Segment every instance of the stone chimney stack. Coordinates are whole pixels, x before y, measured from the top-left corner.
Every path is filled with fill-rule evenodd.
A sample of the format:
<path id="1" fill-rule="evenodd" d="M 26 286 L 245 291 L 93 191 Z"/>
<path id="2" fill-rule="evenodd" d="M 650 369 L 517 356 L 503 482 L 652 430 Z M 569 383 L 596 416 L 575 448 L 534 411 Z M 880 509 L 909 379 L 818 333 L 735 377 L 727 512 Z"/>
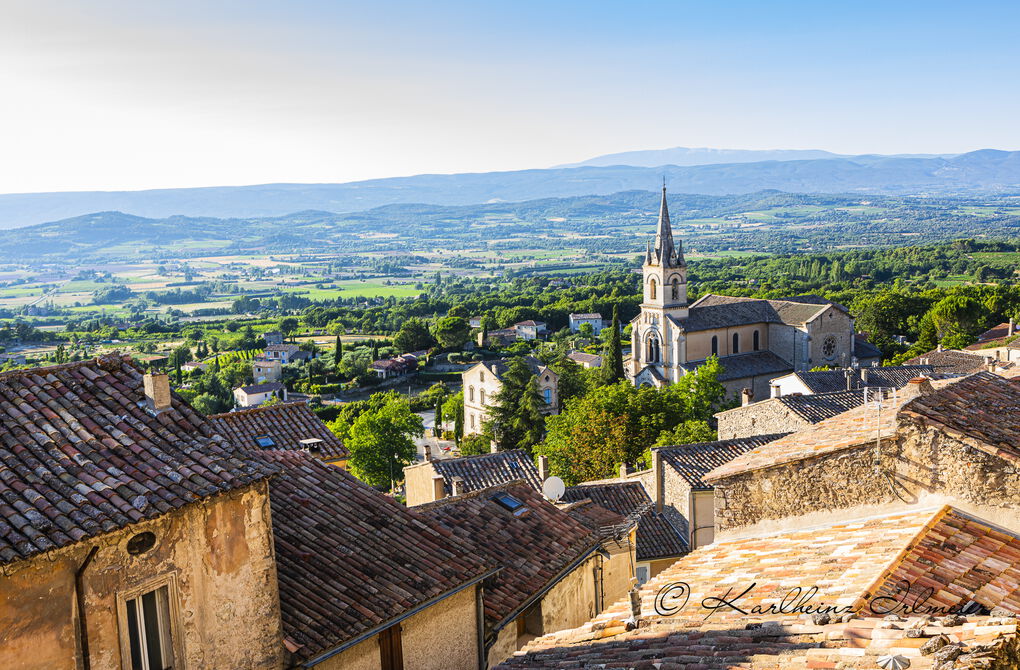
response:
<path id="1" fill-rule="evenodd" d="M 782 390 L 780 386 L 775 384 L 770 384 L 771 397 L 775 398 L 782 397 Z"/>
<path id="2" fill-rule="evenodd" d="M 1011 336 L 1014 334 L 1015 330 L 1015 318 L 1010 318 L 1009 322 L 1008 323 L 1009 326 L 1008 331 L 1008 335 Z"/>
<path id="3" fill-rule="evenodd" d="M 743 388 L 741 391 L 741 406 L 747 406 L 753 403 L 754 393 L 751 388 Z"/>
<path id="4" fill-rule="evenodd" d="M 660 451 L 652 449 L 652 459 L 653 499 L 654 507 L 657 513 L 661 513 L 663 509 L 664 487 L 664 471 L 662 455 Z"/>
<path id="5" fill-rule="evenodd" d="M 158 412 L 168 409 L 171 405 L 171 399 L 169 379 L 168 375 L 164 373 L 148 373 L 143 376 L 143 386 L 147 404 L 150 410 Z"/>
<path id="6" fill-rule="evenodd" d="M 442 475 L 438 474 L 432 477 L 433 493 L 433 500 L 440 500 L 446 496 L 445 489 L 445 481 Z"/>
<path id="7" fill-rule="evenodd" d="M 627 463 L 625 462 L 620 465 L 619 476 L 621 479 L 625 479 L 629 475 L 630 469 Z"/>
<path id="8" fill-rule="evenodd" d="M 844 369 L 846 390 L 853 390 L 854 382 L 854 374 L 852 368 L 847 368 L 845 371 Z"/>
<path id="9" fill-rule="evenodd" d="M 495 440 L 490 441 L 490 453 L 498 453 L 498 446 Z"/>
<path id="10" fill-rule="evenodd" d="M 433 460 L 433 455 L 431 449 L 431 445 L 427 444 L 424 447 L 424 461 L 428 462 Z"/>
<path id="11" fill-rule="evenodd" d="M 941 352 L 943 351 L 943 347 L 941 343 L 940 342 L 937 346 L 937 347 L 936 351 Z"/>
<path id="12" fill-rule="evenodd" d="M 452 494 L 454 496 L 459 496 L 465 494 L 464 485 L 464 481 L 460 476 L 452 478 L 451 482 Z"/>
<path id="13" fill-rule="evenodd" d="M 540 481 L 544 482 L 549 476 L 548 458 L 544 455 L 539 455 L 537 459 L 537 468 Z"/>
<path id="14" fill-rule="evenodd" d="M 862 385 L 867 386 L 870 379 L 869 368 L 865 367 L 861 368 L 860 372 L 862 383 Z"/>
<path id="15" fill-rule="evenodd" d="M 902 391 L 902 399 L 907 400 L 933 393 L 935 390 L 930 380 L 924 377 L 916 377 L 909 381 Z"/>

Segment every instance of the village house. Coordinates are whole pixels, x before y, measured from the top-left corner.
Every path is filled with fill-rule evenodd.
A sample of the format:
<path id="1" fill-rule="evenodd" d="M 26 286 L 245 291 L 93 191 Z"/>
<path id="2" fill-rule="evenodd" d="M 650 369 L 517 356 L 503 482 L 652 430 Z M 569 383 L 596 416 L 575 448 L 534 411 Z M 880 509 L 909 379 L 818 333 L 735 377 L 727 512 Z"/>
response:
<path id="1" fill-rule="evenodd" d="M 864 404 L 866 396 L 873 400 L 882 397 L 893 397 L 889 389 L 857 389 L 807 395 L 798 394 L 784 395 L 757 402 L 746 402 L 741 406 L 716 413 L 718 437 L 723 440 L 742 438 L 766 434 L 788 433 L 798 431 Z"/>
<path id="2" fill-rule="evenodd" d="M 547 334 L 547 327 L 545 322 L 530 320 L 514 323 L 513 328 L 517 335 L 517 339 L 528 340 L 543 339 Z"/>
<path id="3" fill-rule="evenodd" d="M 593 330 L 594 335 L 598 335 L 605 326 L 601 313 L 571 313 L 568 317 L 569 330 L 573 333 L 578 333 L 582 324 L 586 323 L 591 325 Z"/>
<path id="4" fill-rule="evenodd" d="M 725 670 L 736 668 L 846 668 L 1000 670 L 1017 667 L 1020 656 L 1017 615 L 1020 611 L 1020 538 L 947 506 L 795 528 L 765 536 L 755 535 L 720 541 L 693 551 L 643 586 L 635 598 L 620 600 L 583 625 L 536 639 L 497 668 L 557 669 L 662 667 Z M 917 604 L 928 588 L 931 596 Z"/>
<path id="5" fill-rule="evenodd" d="M 602 356 L 595 354 L 591 354 L 583 352 L 571 351 L 566 357 L 585 369 L 598 368 L 602 366 Z"/>
<path id="6" fill-rule="evenodd" d="M 258 406 L 273 400 L 287 401 L 287 388 L 280 382 L 264 382 L 237 388 L 233 390 L 236 406 L 242 408 Z"/>
<path id="7" fill-rule="evenodd" d="M 922 376 L 934 377 L 935 369 L 929 365 L 910 365 L 903 366 L 867 367 L 804 371 L 799 371 L 773 379 L 770 384 L 770 397 L 777 397 L 798 394 L 818 394 L 866 388 L 877 388 L 898 389 L 904 387 L 911 379 Z"/>
<path id="8" fill-rule="evenodd" d="M 207 363 L 205 363 L 198 361 L 189 361 L 189 362 L 182 364 L 181 367 L 182 372 L 186 373 L 190 373 L 198 370 L 205 371 L 209 367 Z"/>
<path id="9" fill-rule="evenodd" d="M 643 266 L 643 297 L 640 314 L 632 320 L 631 358 L 627 363 L 629 377 L 635 385 L 661 387 L 671 384 L 703 364 L 710 356 L 718 356 L 723 369 L 718 379 L 732 396 L 749 387 L 757 398 L 768 397 L 770 380 L 795 371 L 805 371 L 821 365 L 867 365 L 880 359 L 880 352 L 856 336 L 853 318 L 843 306 L 813 295 L 797 296 L 780 300 L 766 300 L 708 294 L 688 305 L 687 266 L 681 244 L 674 244 L 665 193 L 663 188 L 657 231 L 653 245 L 648 245 Z"/>
<path id="10" fill-rule="evenodd" d="M 483 489 L 516 481 L 525 481 L 536 490 L 541 490 L 546 474 L 540 472 L 528 454 L 522 450 L 510 450 L 486 454 L 446 459 L 430 459 L 404 468 L 406 504 L 411 507 L 451 496 L 457 496 Z"/>
<path id="11" fill-rule="evenodd" d="M 275 344 L 266 346 L 262 355 L 265 359 L 278 361 L 284 365 L 291 363 L 299 357 L 300 349 L 298 345 L 292 344 Z"/>
<path id="12" fill-rule="evenodd" d="M 576 626 L 599 612 L 606 604 L 605 582 L 627 584 L 632 576 L 632 555 L 625 551 L 614 558 L 603 552 L 600 533 L 549 502 L 528 483 L 513 482 L 448 498 L 415 508 L 421 515 L 437 522 L 457 539 L 474 547 L 476 556 L 499 568 L 499 573 L 487 581 L 482 598 L 485 623 L 484 642 L 488 668 L 505 659 L 531 639 L 549 632 Z M 611 594 L 619 598 L 624 592 Z"/>
<path id="13" fill-rule="evenodd" d="M 417 352 L 415 353 L 406 353 L 394 358 L 374 361 L 370 366 L 374 374 L 382 379 L 386 379 L 409 375 L 417 370 L 420 358 L 424 358 L 424 352 Z"/>
<path id="14" fill-rule="evenodd" d="M 256 384 L 260 384 L 268 382 L 279 382 L 282 378 L 282 362 L 278 359 L 268 359 L 260 356 L 255 358 L 252 362 L 253 377 Z"/>
<path id="15" fill-rule="evenodd" d="M 503 347 L 511 344 L 518 340 L 518 332 L 513 328 L 499 329 L 488 331 L 483 330 L 476 334 L 476 344 L 480 347 Z"/>
<path id="16" fill-rule="evenodd" d="M 489 409 L 502 387 L 501 378 L 508 368 L 508 362 L 504 360 L 478 362 L 462 374 L 464 397 L 464 435 L 470 435 L 482 432 L 484 423 L 489 419 Z M 559 414 L 558 374 L 533 357 L 527 355 L 525 359 L 531 372 L 537 377 L 539 389 L 544 405 L 541 413 L 546 415 Z"/>
<path id="17" fill-rule="evenodd" d="M 12 670 L 35 668 L 76 670 L 89 662 L 93 670 L 136 667 L 279 668 L 284 663 L 268 496 L 269 470 L 239 456 L 231 443 L 213 431 L 203 417 L 171 393 L 166 374 L 144 375 L 127 359 L 111 355 L 102 359 L 0 374 L 0 566 L 0 667 Z"/>
<path id="18" fill-rule="evenodd" d="M 920 377 L 904 388 L 896 402 L 869 403 L 790 435 L 755 448 L 706 474 L 704 479 L 716 488 L 716 530 L 718 534 L 764 532 L 872 514 L 946 504 L 1015 532 L 1020 532 L 1020 472 L 1017 468 L 1020 458 L 1020 380 L 1008 380 L 987 371 L 961 378 L 934 383 Z"/>
<path id="19" fill-rule="evenodd" d="M 266 346 L 282 345 L 284 342 L 284 338 L 282 332 L 278 331 L 268 331 L 261 334 Z"/>
<path id="20" fill-rule="evenodd" d="M 250 449 L 303 451 L 331 465 L 345 469 L 349 452 L 338 437 L 302 402 L 291 402 L 251 408 L 211 416 L 207 419 L 215 429 L 238 446 Z"/>
<path id="21" fill-rule="evenodd" d="M 469 327 L 473 329 L 477 328 L 481 328 L 483 316 L 470 316 L 468 320 Z"/>

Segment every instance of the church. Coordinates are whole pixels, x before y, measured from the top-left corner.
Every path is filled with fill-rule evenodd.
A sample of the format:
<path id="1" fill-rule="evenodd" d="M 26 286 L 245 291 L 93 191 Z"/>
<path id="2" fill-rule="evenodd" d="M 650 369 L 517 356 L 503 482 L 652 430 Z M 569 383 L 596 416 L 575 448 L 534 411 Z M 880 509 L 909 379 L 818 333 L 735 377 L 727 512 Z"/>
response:
<path id="1" fill-rule="evenodd" d="M 632 322 L 632 346 L 628 375 L 636 386 L 665 387 L 701 365 L 711 356 L 717 356 L 724 369 L 719 379 L 732 396 L 750 388 L 755 399 L 769 398 L 769 381 L 780 376 L 821 366 L 872 365 L 880 359 L 880 352 L 863 338 L 855 335 L 854 319 L 845 307 L 814 295 L 797 296 L 783 299 L 758 299 L 707 294 L 688 305 L 687 267 L 681 242 L 674 242 L 666 198 L 666 189 L 664 185 L 654 244 L 649 243 L 643 266 L 643 297 L 640 314 Z"/>

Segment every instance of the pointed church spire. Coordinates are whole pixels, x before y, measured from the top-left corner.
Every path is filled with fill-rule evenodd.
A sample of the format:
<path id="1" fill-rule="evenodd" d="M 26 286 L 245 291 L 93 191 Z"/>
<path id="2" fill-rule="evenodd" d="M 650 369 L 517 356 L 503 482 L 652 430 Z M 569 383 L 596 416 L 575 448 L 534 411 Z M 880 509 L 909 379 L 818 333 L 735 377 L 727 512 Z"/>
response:
<path id="1" fill-rule="evenodd" d="M 651 242 L 648 240 L 647 245 L 645 261 L 645 265 L 650 265 L 652 262 L 652 255 Z"/>
<path id="2" fill-rule="evenodd" d="M 669 215 L 666 194 L 666 186 L 664 179 L 662 190 L 662 196 L 655 242 L 655 250 L 658 261 L 664 265 L 673 265 L 675 260 L 675 252 Z"/>

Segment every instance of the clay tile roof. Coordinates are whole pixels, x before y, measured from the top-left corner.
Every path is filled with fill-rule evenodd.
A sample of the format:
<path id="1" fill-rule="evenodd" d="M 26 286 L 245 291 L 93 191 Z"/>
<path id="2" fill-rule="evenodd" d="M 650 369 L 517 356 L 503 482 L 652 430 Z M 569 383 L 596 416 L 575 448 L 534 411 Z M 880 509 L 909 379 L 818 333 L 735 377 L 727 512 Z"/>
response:
<path id="1" fill-rule="evenodd" d="M 774 402 L 783 405 L 806 421 L 813 424 L 833 417 L 860 406 L 864 403 L 864 389 L 805 395 L 789 395 L 771 399 L 764 402 Z"/>
<path id="2" fill-rule="evenodd" d="M 602 356 L 595 354 L 591 354 L 583 352 L 575 352 L 568 353 L 566 357 L 567 358 L 580 364 L 585 364 L 596 367 L 601 367 L 602 363 Z"/>
<path id="3" fill-rule="evenodd" d="M 983 444 L 989 453 L 1020 460 L 1020 380 L 1014 378 L 1008 380 L 990 372 L 979 372 L 929 394 L 913 399 L 902 408 L 901 414 L 908 418 L 919 419 L 938 426 L 956 436 Z"/>
<path id="4" fill-rule="evenodd" d="M 497 668 L 536 668 L 645 667 L 651 658 L 668 668 L 719 670 L 737 668 L 876 668 L 878 656 L 905 654 L 915 668 L 933 668 L 933 657 L 920 654 L 918 648 L 930 638 L 944 633 L 950 641 L 964 642 L 964 654 L 953 668 L 981 667 L 1005 645 L 1012 654 L 1019 648 L 1016 618 L 967 615 L 963 624 L 929 620 L 896 606 L 896 602 L 918 605 L 916 598 L 895 591 L 893 585 L 910 578 L 917 588 L 931 587 L 938 595 L 927 606 L 960 606 L 973 599 L 985 608 L 1019 612 L 1016 571 L 1020 561 L 1015 538 L 947 507 L 864 519 L 764 536 L 722 540 L 694 551 L 646 583 L 640 590 L 641 612 L 637 627 L 628 631 L 629 600 L 617 601 L 584 625 L 538 638 Z M 804 612 L 777 610 L 793 589 L 817 589 L 806 604 L 836 606 L 858 614 L 844 623 L 838 614 L 829 622 L 816 622 Z M 714 610 L 705 609 L 706 598 L 728 598 L 744 611 L 722 606 Z M 881 618 L 890 611 L 902 613 L 903 622 L 887 622 Z M 662 599 L 661 591 L 668 586 L 676 599 Z M 911 628 L 924 628 L 922 638 L 907 633 Z M 656 610 L 656 604 L 676 607 L 670 612 Z M 996 551 L 1007 556 L 997 560 Z"/>
<path id="5" fill-rule="evenodd" d="M 844 391 L 848 388 L 847 376 L 849 375 L 852 388 L 857 389 L 864 387 L 901 388 L 914 378 L 921 376 L 932 376 L 936 371 L 931 365 L 910 365 L 908 366 L 895 366 L 806 371 L 795 373 L 796 377 L 814 394 Z"/>
<path id="6" fill-rule="evenodd" d="M 256 384 L 242 387 L 239 389 L 246 394 L 254 394 L 275 391 L 279 391 L 285 388 L 284 384 L 277 382 L 268 382 L 264 383 Z"/>
<path id="7" fill-rule="evenodd" d="M 597 313 L 572 313 L 568 315 L 576 320 L 583 319 L 600 319 L 602 318 L 601 314 L 596 312 Z"/>
<path id="8" fill-rule="evenodd" d="M 790 325 L 801 325 L 810 321 L 835 303 L 813 296 L 809 302 L 807 296 L 781 300 L 770 300 L 708 294 L 691 305 L 687 319 L 677 320 L 687 332 L 720 328 L 757 323 L 782 323 Z"/>
<path id="9" fill-rule="evenodd" d="M 629 520 L 624 516 L 599 505 L 588 499 L 583 499 L 578 501 L 559 505 L 560 509 L 591 529 L 599 532 L 601 537 L 615 537 L 622 533 L 624 529 L 628 529 L 634 526 L 635 522 Z"/>
<path id="10" fill-rule="evenodd" d="M 569 501 L 590 500 L 637 523 L 636 540 L 636 558 L 641 561 L 683 555 L 688 549 L 682 533 L 665 515 L 656 513 L 652 508 L 652 501 L 641 482 L 637 481 L 616 481 L 584 484 L 568 487 L 562 500 Z"/>
<path id="11" fill-rule="evenodd" d="M 302 662 L 332 650 L 377 627 L 405 615 L 417 606 L 458 590 L 491 571 L 473 552 L 433 521 L 373 489 L 343 471 L 300 451 L 261 451 L 254 455 L 282 470 L 270 483 L 270 499 L 284 635 L 301 646 L 295 654 Z"/>
<path id="12" fill-rule="evenodd" d="M 309 447 L 312 452 L 326 459 L 346 459 L 350 454 L 343 444 L 309 408 L 305 403 L 293 402 L 252 408 L 211 416 L 209 420 L 215 429 L 243 449 L 271 449 L 302 450 L 306 448 L 302 440 L 318 439 L 322 441 Z M 256 440 L 265 436 L 272 440 L 272 445 L 260 445 Z"/>
<path id="13" fill-rule="evenodd" d="M 906 361 L 904 365 L 913 365 L 924 364 L 931 365 L 937 374 L 969 374 L 984 370 L 986 365 L 984 356 L 954 350 L 940 351 L 936 350 L 922 354 Z"/>
<path id="14" fill-rule="evenodd" d="M 661 453 L 664 465 L 671 468 L 695 490 L 712 490 L 712 486 L 702 479 L 709 472 L 755 449 L 788 435 L 788 433 L 779 433 L 726 440 L 655 448 L 655 452 Z"/>
<path id="15" fill-rule="evenodd" d="M 270 472 L 246 461 L 231 443 L 216 434 L 207 421 L 174 393 L 171 407 L 154 416 L 145 409 L 142 372 L 128 358 L 112 355 L 100 359 L 0 374 L 0 564 L 5 564 L 163 515 L 206 497 L 241 488 L 267 476 Z"/>
<path id="16" fill-rule="evenodd" d="M 269 345 L 265 347 L 265 351 L 270 352 L 268 351 L 279 352 L 294 353 L 300 350 L 300 346 L 293 344 L 275 344 L 273 345 Z"/>
<path id="17" fill-rule="evenodd" d="M 441 459 L 431 461 L 436 472 L 444 478 L 447 493 L 452 493 L 452 480 L 456 477 L 462 478 L 465 493 L 518 480 L 524 480 L 536 490 L 541 490 L 542 484 L 537 468 L 527 453 L 521 449 L 501 452 L 449 459 Z"/>
<path id="18" fill-rule="evenodd" d="M 771 351 L 761 350 L 762 351 L 743 353 L 719 358 L 719 362 L 723 369 L 718 376 L 719 382 L 765 375 L 773 375 L 791 371 L 792 366 Z M 688 362 L 682 366 L 685 370 L 692 371 L 704 363 L 704 361 Z"/>
<path id="19" fill-rule="evenodd" d="M 546 500 L 528 484 L 519 481 L 429 503 L 414 508 L 423 515 L 438 522 L 458 539 L 474 546 L 477 555 L 491 564 L 502 568 L 491 584 L 487 584 L 484 593 L 484 613 L 489 627 L 499 628 L 554 584 L 582 560 L 601 546 L 599 533 Z M 508 494 L 524 505 L 524 512 L 516 513 L 506 508 L 493 498 L 500 494 Z"/>

